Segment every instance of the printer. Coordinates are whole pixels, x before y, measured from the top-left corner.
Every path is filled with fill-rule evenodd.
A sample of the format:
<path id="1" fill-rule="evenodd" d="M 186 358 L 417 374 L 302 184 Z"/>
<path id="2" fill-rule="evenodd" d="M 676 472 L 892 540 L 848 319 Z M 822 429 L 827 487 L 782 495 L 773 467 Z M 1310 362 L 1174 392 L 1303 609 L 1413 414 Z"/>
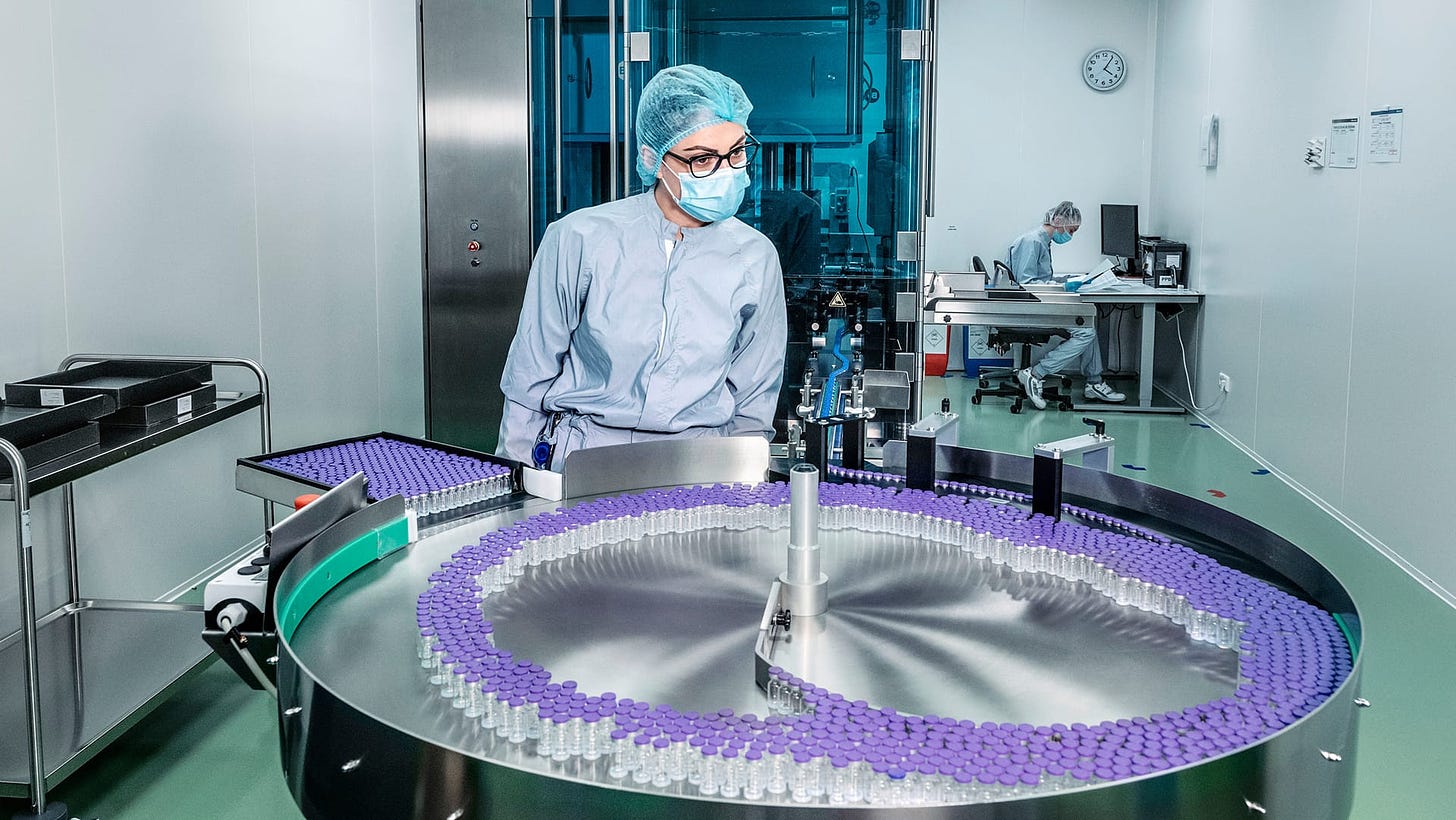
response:
<path id="1" fill-rule="evenodd" d="M 1186 274 L 1188 263 L 1188 252 L 1186 244 L 1162 239 L 1156 236 L 1147 236 L 1139 238 L 1139 267 L 1142 272 L 1144 284 L 1157 288 L 1179 288 L 1186 287 Z"/>

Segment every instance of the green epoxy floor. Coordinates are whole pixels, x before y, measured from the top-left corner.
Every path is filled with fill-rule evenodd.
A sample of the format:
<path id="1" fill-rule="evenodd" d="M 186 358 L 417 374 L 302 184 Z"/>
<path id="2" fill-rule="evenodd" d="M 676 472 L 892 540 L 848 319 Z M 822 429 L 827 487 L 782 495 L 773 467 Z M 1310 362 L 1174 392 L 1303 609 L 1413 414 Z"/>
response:
<path id="1" fill-rule="evenodd" d="M 1448 771 L 1456 760 L 1450 741 L 1456 737 L 1456 712 L 1451 693 L 1456 663 L 1449 636 L 1456 633 L 1456 611 L 1274 475 L 1258 475 L 1261 465 L 1192 416 L 1149 416 L 1108 412 L 1102 415 L 1116 441 L 1117 473 L 1206 500 L 1252 520 L 1302 546 L 1336 574 L 1352 594 L 1362 614 L 1365 640 L 1362 694 L 1374 704 L 1360 713 L 1358 753 L 1341 764 L 1326 763 L 1312 748 L 1310 765 L 1356 765 L 1354 818 L 1440 818 L 1456 812 L 1456 780 Z M 67 803 L 73 816 L 84 818 L 214 818 L 218 820 L 301 817 L 286 790 L 279 770 L 275 713 L 269 698 L 244 686 L 225 665 L 217 663 L 53 791 L 53 798 Z M 934 407 L 945 396 L 962 415 L 962 445 L 1027 455 L 1034 444 L 1081 434 L 1083 413 L 1027 410 L 1018 416 L 1006 411 L 1009 400 L 991 398 L 978 408 L 968 402 L 973 382 L 954 376 L 925 383 L 926 406 Z M 0 800 L 0 819 L 28 808 L 23 801 Z"/>

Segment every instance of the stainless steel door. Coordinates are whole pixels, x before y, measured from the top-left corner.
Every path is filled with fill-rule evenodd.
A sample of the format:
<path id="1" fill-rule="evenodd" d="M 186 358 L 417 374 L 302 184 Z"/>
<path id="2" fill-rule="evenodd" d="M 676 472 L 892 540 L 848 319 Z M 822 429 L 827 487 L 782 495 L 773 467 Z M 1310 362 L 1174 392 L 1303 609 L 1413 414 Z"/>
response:
<path id="1" fill-rule="evenodd" d="M 527 64 L 526 10 L 521 0 L 421 0 L 423 171 L 425 183 L 427 434 L 432 439 L 485 450 L 494 450 L 501 412 L 500 377 L 518 317 L 533 248 L 528 203 L 531 165 Z"/>

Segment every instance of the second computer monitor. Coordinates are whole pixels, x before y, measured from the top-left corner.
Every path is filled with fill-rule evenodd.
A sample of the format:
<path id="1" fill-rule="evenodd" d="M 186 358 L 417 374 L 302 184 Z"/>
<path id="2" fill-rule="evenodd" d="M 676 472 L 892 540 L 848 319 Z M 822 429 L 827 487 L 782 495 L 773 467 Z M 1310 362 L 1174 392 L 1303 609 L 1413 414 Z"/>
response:
<path id="1" fill-rule="evenodd" d="M 1138 255 L 1139 228 L 1138 205 L 1102 204 L 1101 209 L 1101 224 L 1102 242 L 1101 253 L 1106 256 L 1133 258 Z"/>

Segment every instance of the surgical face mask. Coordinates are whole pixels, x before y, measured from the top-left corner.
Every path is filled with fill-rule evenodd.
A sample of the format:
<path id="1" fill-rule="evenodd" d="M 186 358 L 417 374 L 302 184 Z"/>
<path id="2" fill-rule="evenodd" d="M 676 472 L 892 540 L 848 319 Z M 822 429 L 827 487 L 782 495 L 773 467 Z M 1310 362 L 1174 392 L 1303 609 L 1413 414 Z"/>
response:
<path id="1" fill-rule="evenodd" d="M 1064 244 L 1068 242 L 1072 239 L 1072 234 L 1064 231 L 1057 231 L 1052 234 L 1051 240 L 1058 244 Z"/>
<path id="2" fill-rule="evenodd" d="M 673 198 L 682 210 L 694 218 L 709 223 L 721 221 L 735 215 L 741 205 L 745 191 L 749 186 L 750 180 L 746 169 L 733 168 L 725 164 L 716 173 L 704 178 L 697 178 L 688 173 L 676 173 L 680 182 L 682 194 Z M 673 195 L 670 186 L 667 193 Z"/>

